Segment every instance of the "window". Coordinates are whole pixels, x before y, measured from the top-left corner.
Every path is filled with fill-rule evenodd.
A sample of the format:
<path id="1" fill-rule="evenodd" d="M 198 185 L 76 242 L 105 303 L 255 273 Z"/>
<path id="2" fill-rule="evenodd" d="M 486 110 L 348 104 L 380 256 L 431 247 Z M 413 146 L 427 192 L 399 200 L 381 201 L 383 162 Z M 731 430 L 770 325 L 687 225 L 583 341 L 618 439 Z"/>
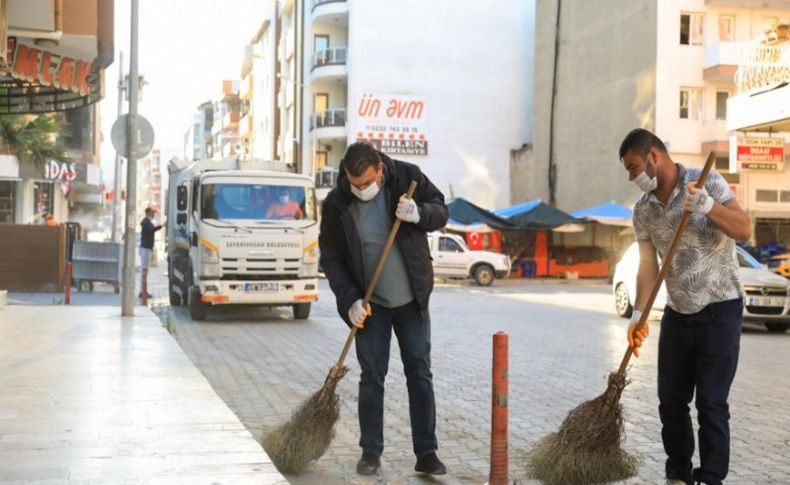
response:
<path id="1" fill-rule="evenodd" d="M 780 193 L 780 202 L 783 203 L 790 203 L 790 190 L 782 190 Z"/>
<path id="2" fill-rule="evenodd" d="M 716 120 L 726 120 L 727 114 L 727 100 L 730 96 L 730 93 L 726 91 L 717 91 L 716 96 Z"/>
<path id="3" fill-rule="evenodd" d="M 680 93 L 680 106 L 679 115 L 680 119 L 698 120 L 702 119 L 702 96 L 703 90 L 700 88 L 681 88 Z"/>
<path id="4" fill-rule="evenodd" d="M 315 170 L 319 170 L 327 165 L 328 155 L 326 151 L 315 151 Z"/>
<path id="5" fill-rule="evenodd" d="M 15 195 L 15 181 L 4 181 L 0 180 L 0 223 L 14 223 Z"/>
<path id="6" fill-rule="evenodd" d="M 323 115 L 327 111 L 329 104 L 329 93 L 316 93 L 314 103 L 314 113 L 317 115 Z"/>
<path id="7" fill-rule="evenodd" d="M 734 31 L 735 27 L 735 17 L 732 15 L 719 15 L 719 41 L 724 42 L 733 42 L 735 39 Z"/>
<path id="8" fill-rule="evenodd" d="M 715 161 L 715 169 L 720 172 L 723 171 L 729 171 L 729 158 L 727 157 L 717 157 Z"/>
<path id="9" fill-rule="evenodd" d="M 34 182 L 34 215 L 43 219 L 47 213 L 52 213 L 54 208 L 53 205 L 53 183 L 49 182 Z"/>
<path id="10" fill-rule="evenodd" d="M 329 35 L 314 35 L 314 51 L 317 55 L 322 52 L 326 51 L 329 47 Z"/>
<path id="11" fill-rule="evenodd" d="M 699 46 L 703 45 L 704 31 L 704 14 L 698 13 L 689 13 L 680 15 L 680 45 L 690 45 Z"/>
<path id="12" fill-rule="evenodd" d="M 778 191 L 774 190 L 756 190 L 756 202 L 767 202 L 776 203 L 778 200 Z"/>
<path id="13" fill-rule="evenodd" d="M 291 220 L 306 219 L 315 220 L 314 192 L 311 188 L 296 186 L 238 183 L 209 183 L 204 185 L 201 198 L 201 218 L 224 220 L 232 219 L 243 220 Z"/>
<path id="14" fill-rule="evenodd" d="M 454 240 L 450 238 L 446 237 L 441 237 L 439 243 L 439 251 L 450 252 L 459 252 L 457 253 L 463 252 L 462 247 Z"/>

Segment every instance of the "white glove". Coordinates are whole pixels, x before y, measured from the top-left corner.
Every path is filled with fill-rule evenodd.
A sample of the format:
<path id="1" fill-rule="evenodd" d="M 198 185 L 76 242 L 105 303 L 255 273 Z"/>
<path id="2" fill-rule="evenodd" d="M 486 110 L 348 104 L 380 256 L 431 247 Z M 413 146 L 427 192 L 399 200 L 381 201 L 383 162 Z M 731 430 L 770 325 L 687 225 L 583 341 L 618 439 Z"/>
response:
<path id="1" fill-rule="evenodd" d="M 707 215 L 711 210 L 714 204 L 714 200 L 707 192 L 704 187 L 700 188 L 696 188 L 693 183 L 688 185 L 688 195 L 685 204 L 685 209 L 690 212 L 701 215 Z"/>
<path id="2" fill-rule="evenodd" d="M 418 223 L 420 219 L 420 217 L 416 202 L 412 199 L 401 195 L 395 215 L 399 219 L 405 222 Z"/>
<path id="3" fill-rule="evenodd" d="M 363 305 L 363 300 L 359 299 L 353 304 L 349 310 L 348 314 L 350 322 L 354 325 L 360 329 L 364 329 L 364 323 L 367 317 L 372 314 L 369 304 L 366 309 Z"/>

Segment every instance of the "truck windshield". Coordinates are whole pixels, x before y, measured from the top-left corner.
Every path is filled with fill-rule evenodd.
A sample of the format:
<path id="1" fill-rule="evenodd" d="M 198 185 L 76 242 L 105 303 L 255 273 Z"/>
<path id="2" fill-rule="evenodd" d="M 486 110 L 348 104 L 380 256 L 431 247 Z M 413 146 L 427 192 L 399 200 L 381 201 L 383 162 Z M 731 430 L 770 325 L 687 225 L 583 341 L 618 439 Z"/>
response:
<path id="1" fill-rule="evenodd" d="M 201 197 L 201 219 L 276 220 L 315 220 L 315 197 L 313 188 L 299 186 L 231 183 L 211 183 L 203 185 Z"/>

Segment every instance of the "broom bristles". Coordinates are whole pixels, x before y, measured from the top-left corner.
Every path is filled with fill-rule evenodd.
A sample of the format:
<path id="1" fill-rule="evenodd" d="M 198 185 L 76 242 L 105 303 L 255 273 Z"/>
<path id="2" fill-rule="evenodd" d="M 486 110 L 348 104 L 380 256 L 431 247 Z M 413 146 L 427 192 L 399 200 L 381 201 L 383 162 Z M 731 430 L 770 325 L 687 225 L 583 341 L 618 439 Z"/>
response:
<path id="1" fill-rule="evenodd" d="M 541 439 L 527 455 L 527 467 L 529 475 L 549 485 L 558 484 L 579 484 L 602 483 L 626 479 L 636 475 L 640 459 L 625 452 L 621 447 L 621 437 L 623 433 L 622 407 L 618 400 L 626 384 L 624 375 L 613 373 L 609 376 L 609 384 L 606 392 L 593 400 L 582 403 L 568 414 L 557 433 L 553 433 Z"/>
<path id="2" fill-rule="evenodd" d="M 335 435 L 334 427 L 339 417 L 339 398 L 335 392 L 338 383 L 349 370 L 344 366 L 339 368 L 333 367 L 326 379 L 323 387 L 298 406 L 288 421 L 273 428 L 262 437 L 261 444 L 279 471 L 283 473 L 301 473 L 314 461 L 323 456 Z"/>

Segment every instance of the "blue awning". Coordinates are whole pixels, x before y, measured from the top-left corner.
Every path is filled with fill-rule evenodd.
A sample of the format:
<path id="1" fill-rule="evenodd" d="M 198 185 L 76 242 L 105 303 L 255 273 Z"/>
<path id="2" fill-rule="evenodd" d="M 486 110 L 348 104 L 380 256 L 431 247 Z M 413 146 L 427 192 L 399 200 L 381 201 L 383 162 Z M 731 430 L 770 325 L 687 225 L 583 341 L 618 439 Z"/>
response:
<path id="1" fill-rule="evenodd" d="M 579 210 L 570 214 L 574 217 L 598 222 L 603 224 L 628 227 L 632 225 L 632 221 L 633 213 L 631 209 L 622 205 L 612 202 L 607 203 Z"/>

